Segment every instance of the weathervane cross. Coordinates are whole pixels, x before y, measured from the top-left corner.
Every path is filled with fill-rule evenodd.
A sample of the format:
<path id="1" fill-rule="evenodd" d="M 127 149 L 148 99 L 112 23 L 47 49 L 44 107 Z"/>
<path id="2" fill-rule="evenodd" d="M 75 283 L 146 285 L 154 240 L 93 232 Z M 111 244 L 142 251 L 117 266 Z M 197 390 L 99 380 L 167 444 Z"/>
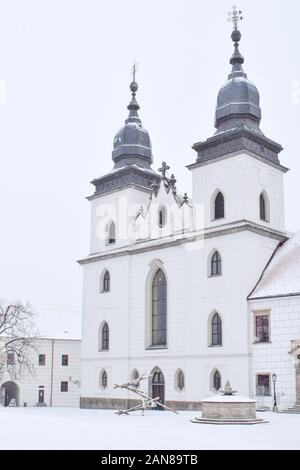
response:
<path id="1" fill-rule="evenodd" d="M 167 162 L 162 162 L 162 167 L 157 170 L 161 173 L 162 173 L 163 178 L 166 178 L 166 175 L 167 171 L 171 168 L 165 163 Z"/>
<path id="2" fill-rule="evenodd" d="M 232 22 L 234 26 L 234 29 L 236 30 L 238 29 L 238 25 L 241 20 L 243 20 L 242 11 L 237 9 L 237 7 L 235 6 L 233 6 L 231 11 L 228 13 L 228 17 L 227 21 L 230 22 Z"/>
<path id="3" fill-rule="evenodd" d="M 136 78 L 136 73 L 138 69 L 138 64 L 135 60 L 133 63 L 133 65 L 131 69 L 131 73 L 133 80 L 134 83 Z"/>

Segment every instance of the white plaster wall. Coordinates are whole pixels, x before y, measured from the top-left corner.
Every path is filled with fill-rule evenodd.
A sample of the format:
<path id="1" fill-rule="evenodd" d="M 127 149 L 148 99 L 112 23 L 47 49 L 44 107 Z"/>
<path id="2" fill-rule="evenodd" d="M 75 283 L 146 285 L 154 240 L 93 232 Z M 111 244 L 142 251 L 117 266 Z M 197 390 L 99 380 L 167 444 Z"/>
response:
<path id="1" fill-rule="evenodd" d="M 277 378 L 276 388 L 277 390 L 277 397 L 280 409 L 284 409 L 294 405 L 296 400 L 295 365 L 293 358 L 289 353 L 291 349 L 291 342 L 294 340 L 300 340 L 300 296 L 296 297 L 277 298 L 264 300 L 254 300 L 249 303 L 249 324 L 250 338 L 249 340 L 252 353 L 251 370 L 251 376 L 252 394 L 254 397 L 256 392 L 255 379 L 257 373 L 277 373 Z M 253 312 L 259 310 L 271 310 L 271 342 L 264 344 L 254 344 L 253 319 Z M 269 407 L 273 407 L 273 397 L 263 399 Z"/>
<path id="2" fill-rule="evenodd" d="M 248 340 L 249 334 L 247 297 L 254 286 L 277 245 L 276 240 L 246 231 L 205 239 L 204 244 L 187 243 L 172 247 L 117 257 L 84 265 L 84 295 L 82 361 L 82 397 L 121 397 L 125 392 L 113 391 L 113 384 L 128 381 L 134 368 L 149 374 L 156 365 L 162 369 L 166 382 L 166 399 L 171 400 L 199 400 L 210 393 L 210 376 L 215 367 L 221 371 L 223 384 L 228 379 L 241 394 L 250 395 L 249 373 L 249 355 Z M 148 276 L 158 259 L 166 275 L 168 284 L 168 349 L 147 349 L 146 333 L 146 290 Z M 210 315 L 215 309 L 221 315 L 223 322 L 223 347 L 211 348 L 208 342 L 208 323 Z M 220 278 L 208 278 L 208 258 L 216 248 L 222 256 L 223 274 Z M 105 319 L 110 327 L 110 351 L 98 352 L 98 337 L 99 327 Z M 99 293 L 99 279 L 103 269 L 109 269 L 111 276 L 111 293 Z M 179 367 L 185 372 L 186 390 L 178 393 L 174 385 L 174 374 Z M 103 392 L 99 386 L 99 374 L 104 368 L 109 374 L 109 388 Z"/>
<path id="3" fill-rule="evenodd" d="M 205 227 L 210 227 L 221 224 L 220 220 L 212 221 L 212 197 L 216 194 L 216 190 L 220 190 L 223 194 L 225 199 L 225 218 L 222 222 L 226 223 L 244 219 L 258 223 L 277 230 L 284 231 L 284 213 L 283 172 L 244 153 L 217 161 L 209 162 L 209 164 L 192 169 L 193 179 L 193 203 L 195 208 L 196 204 L 200 204 L 204 209 Z M 259 196 L 264 189 L 267 194 L 270 202 L 270 222 L 264 222 L 260 220 L 259 211 Z"/>

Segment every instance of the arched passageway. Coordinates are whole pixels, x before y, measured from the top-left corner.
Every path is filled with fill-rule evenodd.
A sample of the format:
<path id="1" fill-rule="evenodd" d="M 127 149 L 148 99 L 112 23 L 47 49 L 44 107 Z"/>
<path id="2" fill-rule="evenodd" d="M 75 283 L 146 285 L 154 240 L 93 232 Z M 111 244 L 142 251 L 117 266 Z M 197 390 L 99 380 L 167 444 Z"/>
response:
<path id="1" fill-rule="evenodd" d="M 2 384 L 1 389 L 0 399 L 3 406 L 8 406 L 14 402 L 15 399 L 16 406 L 19 406 L 19 389 L 18 385 L 14 382 L 13 381 L 9 381 Z"/>

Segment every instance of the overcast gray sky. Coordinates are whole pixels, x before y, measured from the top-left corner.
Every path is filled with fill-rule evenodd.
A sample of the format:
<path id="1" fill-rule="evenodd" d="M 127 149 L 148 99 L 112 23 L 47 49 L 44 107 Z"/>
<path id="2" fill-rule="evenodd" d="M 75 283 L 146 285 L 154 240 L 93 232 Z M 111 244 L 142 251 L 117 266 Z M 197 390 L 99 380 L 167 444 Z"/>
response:
<path id="1" fill-rule="evenodd" d="M 82 272 L 75 260 L 89 253 L 89 204 L 85 199 L 92 191 L 90 180 L 112 169 L 111 153 L 113 138 L 126 117 L 129 98 L 130 69 L 134 58 L 139 64 L 138 80 L 139 85 L 138 100 L 141 106 L 140 115 L 151 136 L 156 170 L 163 159 L 169 163 L 177 177 L 179 190 L 191 193 L 191 176 L 185 165 L 192 163 L 196 156 L 190 145 L 212 135 L 215 103 L 218 90 L 226 80 L 230 69 L 228 61 L 232 53 L 231 27 L 225 20 L 234 0 L 131 0 L 0 0 L 0 144 L 1 166 L 0 205 L 1 211 L 0 274 L 1 298 L 28 300 L 38 309 L 49 312 L 57 310 L 79 313 L 81 308 Z M 286 214 L 287 229 L 300 230 L 300 157 L 299 153 L 300 83 L 299 25 L 300 2 L 295 0 L 245 0 L 238 3 L 245 16 L 241 29 L 243 35 L 240 48 L 245 58 L 245 71 L 260 91 L 263 116 L 261 127 L 265 134 L 285 146 L 280 162 L 291 169 L 285 180 Z"/>

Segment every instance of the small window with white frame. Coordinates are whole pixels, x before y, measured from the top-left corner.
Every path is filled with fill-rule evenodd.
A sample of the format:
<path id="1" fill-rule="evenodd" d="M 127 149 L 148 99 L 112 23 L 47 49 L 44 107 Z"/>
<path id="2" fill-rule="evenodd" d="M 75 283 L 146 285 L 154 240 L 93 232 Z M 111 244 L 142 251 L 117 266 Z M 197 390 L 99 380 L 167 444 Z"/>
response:
<path id="1" fill-rule="evenodd" d="M 265 311 L 255 311 L 254 314 L 254 327 L 253 325 L 254 332 L 254 343 L 270 343 L 271 339 L 271 330 L 270 326 L 271 322 L 271 311 L 267 310 L 263 310 Z"/>

